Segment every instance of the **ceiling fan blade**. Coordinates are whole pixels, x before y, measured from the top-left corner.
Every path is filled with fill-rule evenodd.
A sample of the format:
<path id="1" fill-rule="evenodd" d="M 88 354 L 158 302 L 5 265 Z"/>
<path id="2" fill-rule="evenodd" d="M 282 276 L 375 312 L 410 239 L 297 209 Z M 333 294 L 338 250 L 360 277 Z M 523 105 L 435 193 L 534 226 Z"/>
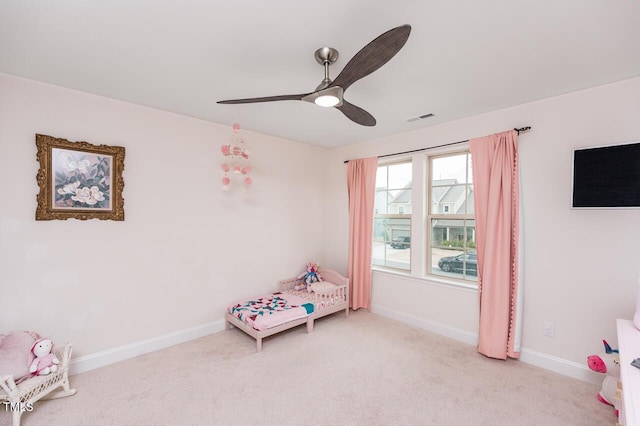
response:
<path id="1" fill-rule="evenodd" d="M 369 113 L 363 109 L 352 104 L 351 104 L 343 99 L 342 105 L 334 108 L 339 110 L 348 118 L 354 122 L 361 125 L 366 126 L 376 126 L 376 119 Z"/>
<path id="2" fill-rule="evenodd" d="M 377 70 L 390 60 L 404 45 L 408 39 L 411 30 L 411 26 L 407 24 L 392 29 L 384 33 L 372 41 L 363 48 L 349 61 L 341 72 L 328 87 L 339 86 L 346 90 L 351 84 Z"/>
<path id="3" fill-rule="evenodd" d="M 309 94 L 297 94 L 295 95 L 286 95 L 272 96 L 255 98 L 251 98 L 228 100 L 218 101 L 217 104 L 236 104 L 253 103 L 266 102 L 288 100 L 303 100 L 301 99 Z"/>

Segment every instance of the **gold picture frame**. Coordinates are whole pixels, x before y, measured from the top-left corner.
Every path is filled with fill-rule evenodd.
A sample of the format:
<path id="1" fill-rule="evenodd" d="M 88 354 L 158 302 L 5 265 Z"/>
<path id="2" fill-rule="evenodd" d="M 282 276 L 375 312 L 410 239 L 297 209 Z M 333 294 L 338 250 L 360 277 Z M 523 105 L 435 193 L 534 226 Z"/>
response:
<path id="1" fill-rule="evenodd" d="M 92 144 L 87 142 L 74 142 L 46 135 L 36 134 L 37 158 L 40 165 L 36 178 L 40 189 L 37 199 L 36 220 L 65 220 L 71 218 L 82 220 L 94 219 L 124 221 L 124 200 L 122 196 L 124 185 L 123 178 L 125 147 Z"/>

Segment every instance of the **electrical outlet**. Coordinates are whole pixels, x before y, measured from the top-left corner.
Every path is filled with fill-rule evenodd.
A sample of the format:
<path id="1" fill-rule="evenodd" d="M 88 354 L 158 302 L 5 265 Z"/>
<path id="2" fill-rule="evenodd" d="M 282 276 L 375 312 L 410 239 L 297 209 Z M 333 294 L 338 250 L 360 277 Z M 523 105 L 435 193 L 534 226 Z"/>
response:
<path id="1" fill-rule="evenodd" d="M 545 336 L 552 337 L 554 336 L 555 329 L 555 325 L 554 323 L 549 321 L 545 321 L 544 324 L 543 333 Z"/>

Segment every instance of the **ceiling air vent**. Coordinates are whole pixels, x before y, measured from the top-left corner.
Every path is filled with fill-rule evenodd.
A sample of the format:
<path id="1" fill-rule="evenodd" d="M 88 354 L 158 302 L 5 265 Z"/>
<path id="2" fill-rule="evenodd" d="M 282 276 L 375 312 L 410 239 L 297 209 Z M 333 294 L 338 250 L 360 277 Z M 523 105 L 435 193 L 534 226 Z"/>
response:
<path id="1" fill-rule="evenodd" d="M 432 117 L 435 115 L 432 113 L 428 113 L 426 114 L 410 118 L 405 121 L 409 122 L 412 122 L 428 118 Z"/>

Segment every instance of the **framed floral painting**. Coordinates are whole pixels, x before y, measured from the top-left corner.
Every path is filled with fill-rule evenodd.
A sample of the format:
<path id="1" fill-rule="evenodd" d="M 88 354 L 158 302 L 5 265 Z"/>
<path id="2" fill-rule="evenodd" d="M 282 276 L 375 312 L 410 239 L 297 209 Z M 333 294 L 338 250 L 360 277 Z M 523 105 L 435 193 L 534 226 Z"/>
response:
<path id="1" fill-rule="evenodd" d="M 82 220 L 93 219 L 124 221 L 124 201 L 122 195 L 124 183 L 122 176 L 124 165 L 125 148 L 116 146 L 94 145 L 87 142 L 74 142 L 45 135 L 36 134 L 37 158 L 41 166 L 36 177 L 40 189 L 37 199 L 36 220 L 65 220 L 71 218 Z"/>

